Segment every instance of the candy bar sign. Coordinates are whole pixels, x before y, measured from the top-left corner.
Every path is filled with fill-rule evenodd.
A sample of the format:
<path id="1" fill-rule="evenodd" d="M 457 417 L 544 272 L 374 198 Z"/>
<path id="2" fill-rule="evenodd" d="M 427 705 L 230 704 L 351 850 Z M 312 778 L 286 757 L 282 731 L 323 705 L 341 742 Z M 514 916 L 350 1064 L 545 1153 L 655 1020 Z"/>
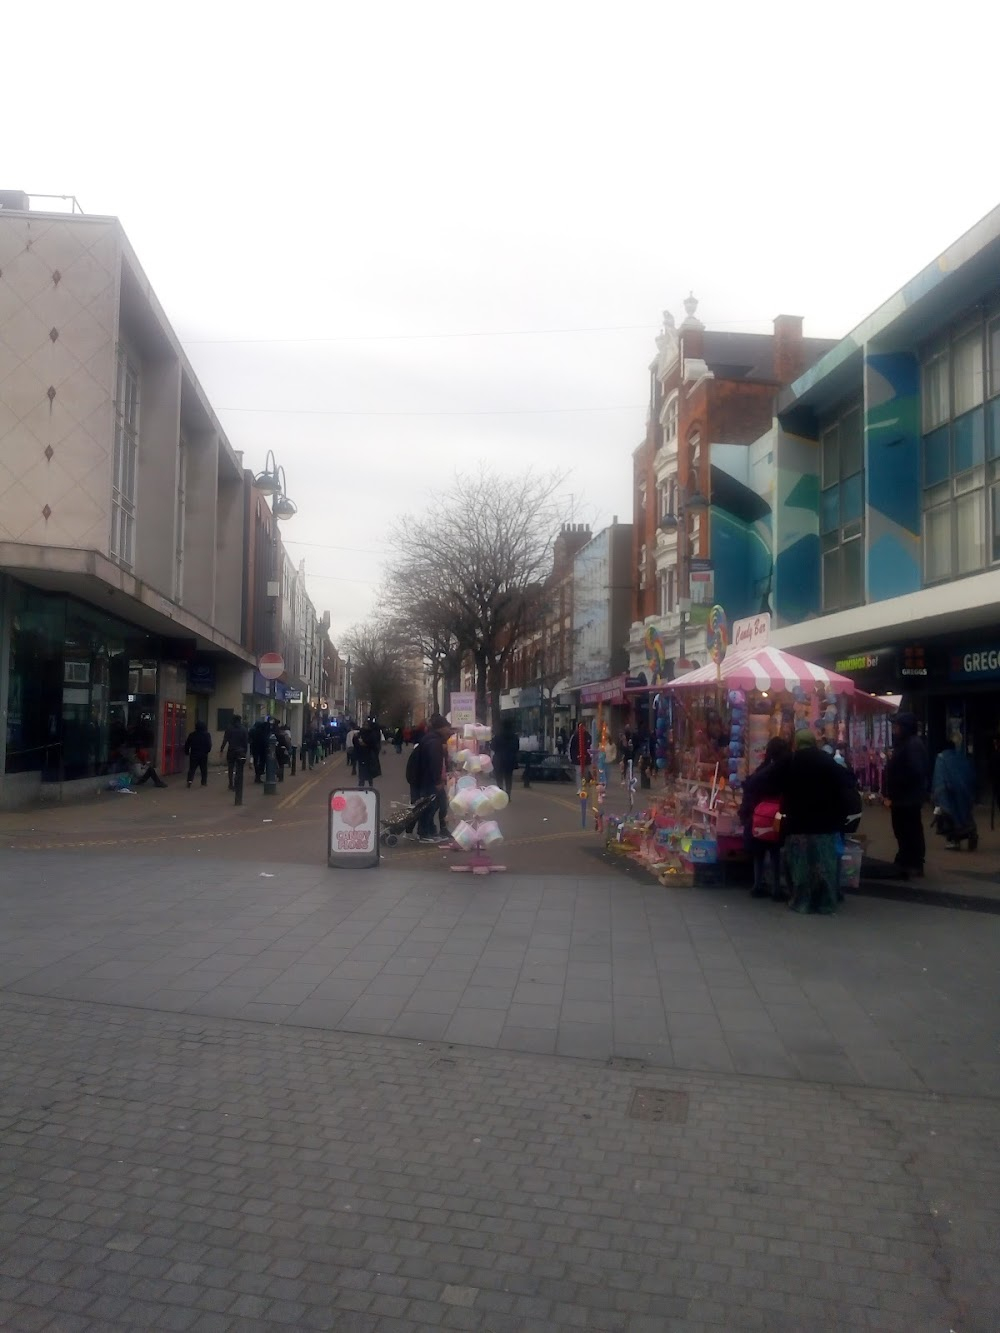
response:
<path id="1" fill-rule="evenodd" d="M 328 804 L 329 817 L 328 840 L 328 866 L 335 868 L 363 868 L 377 866 L 380 856 L 379 821 L 379 793 L 369 789 L 337 789 L 330 793 Z"/>
<path id="2" fill-rule="evenodd" d="M 729 653 L 746 653 L 764 647 L 769 643 L 771 619 L 770 613 L 763 613 L 733 622 Z"/>

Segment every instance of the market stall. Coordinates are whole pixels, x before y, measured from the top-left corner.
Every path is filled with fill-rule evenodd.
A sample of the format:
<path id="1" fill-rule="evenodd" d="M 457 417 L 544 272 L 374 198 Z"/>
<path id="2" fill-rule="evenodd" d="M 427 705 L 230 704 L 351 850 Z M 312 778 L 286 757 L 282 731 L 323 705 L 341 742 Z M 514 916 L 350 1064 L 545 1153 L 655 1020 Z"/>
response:
<path id="1" fill-rule="evenodd" d="M 761 763 L 768 740 L 779 735 L 791 742 L 796 732 L 806 728 L 845 765 L 857 772 L 861 786 L 878 790 L 888 741 L 888 717 L 892 705 L 858 690 L 851 679 L 767 645 L 730 651 L 716 661 L 661 686 L 662 696 L 669 700 L 671 769 L 666 772 L 663 786 L 640 813 L 608 820 L 609 844 L 620 847 L 655 868 L 666 883 L 718 882 L 725 864 L 745 857 L 743 830 L 737 814 L 743 780 Z M 861 856 L 852 850 L 852 873 Z"/>

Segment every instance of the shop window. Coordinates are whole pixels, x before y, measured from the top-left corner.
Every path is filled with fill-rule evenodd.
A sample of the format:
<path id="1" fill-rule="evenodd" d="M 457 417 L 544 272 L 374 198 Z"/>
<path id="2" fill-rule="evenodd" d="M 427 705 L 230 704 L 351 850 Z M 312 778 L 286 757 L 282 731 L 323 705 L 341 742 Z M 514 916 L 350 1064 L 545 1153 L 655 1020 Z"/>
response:
<path id="1" fill-rule="evenodd" d="M 134 565 L 139 397 L 139 372 L 125 348 L 120 346 L 118 350 L 116 388 L 112 491 L 112 522 L 110 544 L 110 554 L 127 568 Z"/>
<path id="2" fill-rule="evenodd" d="M 1000 315 L 993 314 L 966 323 L 926 354 L 922 364 L 922 410 L 924 434 L 922 444 L 924 582 L 929 584 L 979 571 L 1000 558 L 1000 515 L 992 490 L 987 491 L 987 483 L 1000 482 L 1000 476 L 986 475 L 986 461 L 1000 459 L 1000 368 Z"/>
<path id="3" fill-rule="evenodd" d="M 862 408 L 853 404 L 820 432 L 820 465 L 821 473 L 820 520 L 822 563 L 823 611 L 835 611 L 859 605 L 864 601 L 863 521 L 864 513 L 864 474 L 863 469 L 864 437 Z"/>

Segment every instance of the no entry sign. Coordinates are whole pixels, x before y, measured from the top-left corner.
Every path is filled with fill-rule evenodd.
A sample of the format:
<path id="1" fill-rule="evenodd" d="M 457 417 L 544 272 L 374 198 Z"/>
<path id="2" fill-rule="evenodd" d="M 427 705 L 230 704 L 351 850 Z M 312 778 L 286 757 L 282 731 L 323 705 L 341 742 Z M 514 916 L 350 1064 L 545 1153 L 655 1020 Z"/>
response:
<path id="1" fill-rule="evenodd" d="M 380 858 L 379 821 L 380 810 L 378 793 L 370 789 L 334 789 L 329 795 L 328 848 L 328 866 L 336 868 L 364 868 L 376 866 Z"/>

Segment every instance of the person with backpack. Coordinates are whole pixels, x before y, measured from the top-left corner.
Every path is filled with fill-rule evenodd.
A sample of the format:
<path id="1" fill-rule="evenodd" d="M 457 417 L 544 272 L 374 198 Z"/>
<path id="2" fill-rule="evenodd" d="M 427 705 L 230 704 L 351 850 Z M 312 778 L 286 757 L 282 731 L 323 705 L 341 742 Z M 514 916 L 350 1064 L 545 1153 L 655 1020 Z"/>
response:
<path id="1" fill-rule="evenodd" d="M 781 765 L 791 756 L 791 747 L 782 737 L 774 737 L 767 743 L 762 762 L 744 783 L 739 816 L 744 826 L 744 842 L 753 859 L 753 886 L 750 895 L 755 898 L 771 897 L 776 901 L 786 901 L 781 876 L 781 845 L 780 822 L 776 817 L 779 813 L 782 782 Z M 771 871 L 771 888 L 767 883 L 767 867 Z"/>

